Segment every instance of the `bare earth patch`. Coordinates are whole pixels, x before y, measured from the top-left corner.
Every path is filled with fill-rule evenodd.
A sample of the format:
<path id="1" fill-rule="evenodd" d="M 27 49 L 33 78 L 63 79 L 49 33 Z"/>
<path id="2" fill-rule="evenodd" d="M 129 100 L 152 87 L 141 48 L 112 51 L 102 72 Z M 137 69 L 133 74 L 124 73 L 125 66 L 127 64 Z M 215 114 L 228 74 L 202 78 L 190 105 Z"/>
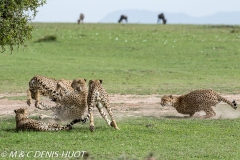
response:
<path id="1" fill-rule="evenodd" d="M 169 106 L 163 107 L 160 105 L 161 95 L 123 95 L 115 94 L 110 96 L 110 100 L 112 109 L 115 117 L 120 120 L 125 117 L 141 117 L 145 116 L 149 117 L 149 116 L 161 118 L 182 118 L 186 116 L 178 113 L 173 107 Z M 12 93 L 10 94 L 0 94 L 0 117 L 10 115 L 8 116 L 13 116 L 14 114 L 13 110 L 22 107 L 26 107 L 30 110 L 31 116 L 38 115 L 43 113 L 48 115 L 52 115 L 52 111 L 43 111 L 39 110 L 34 107 L 34 101 L 30 107 L 26 104 L 26 100 L 11 100 L 11 97 L 21 97 L 26 96 L 26 93 Z M 230 106 L 222 102 L 216 106 L 218 107 L 213 107 L 217 114 L 213 119 L 217 119 L 221 118 L 223 119 L 230 118 L 240 118 L 240 113 L 239 109 L 235 110 L 230 107 Z M 234 99 L 239 105 L 240 101 L 240 95 L 221 95 L 231 101 Z M 44 102 L 51 105 L 55 104 L 48 99 L 49 98 L 41 97 Z M 199 118 L 206 113 L 200 112 L 194 114 L 193 118 Z M 94 109 L 94 115 L 99 116 L 97 109 Z"/>

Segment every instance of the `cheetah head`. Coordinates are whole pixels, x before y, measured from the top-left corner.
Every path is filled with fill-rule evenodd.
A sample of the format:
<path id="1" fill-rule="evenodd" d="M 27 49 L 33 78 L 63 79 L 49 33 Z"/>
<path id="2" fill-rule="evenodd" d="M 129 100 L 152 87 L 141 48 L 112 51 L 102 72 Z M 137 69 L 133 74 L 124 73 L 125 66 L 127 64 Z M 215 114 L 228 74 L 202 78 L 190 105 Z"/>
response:
<path id="1" fill-rule="evenodd" d="M 89 80 L 89 92 L 91 96 L 92 99 L 94 99 L 94 101 L 98 103 L 99 102 L 103 99 L 101 97 L 104 95 L 102 86 L 101 85 L 103 81 L 101 79 L 99 80 Z"/>
<path id="2" fill-rule="evenodd" d="M 29 114 L 27 109 L 21 108 L 14 110 L 15 114 L 16 114 L 16 118 L 25 118 L 26 117 L 27 118 Z"/>
<path id="3" fill-rule="evenodd" d="M 87 80 L 86 79 L 78 78 L 76 79 L 74 79 L 71 85 L 72 88 L 77 91 L 81 91 L 86 89 L 86 82 Z"/>
<path id="4" fill-rule="evenodd" d="M 172 105 L 173 100 L 173 96 L 171 95 L 164 95 L 161 99 L 160 105 L 161 104 L 162 106 L 171 105 Z"/>
<path id="5" fill-rule="evenodd" d="M 99 89 L 99 86 L 101 89 L 101 85 L 103 81 L 101 79 L 99 80 L 89 80 L 89 91 L 93 91 L 94 90 Z M 102 92 L 100 90 L 99 90 L 99 92 Z M 99 94 L 100 94 L 100 93 L 99 93 Z"/>
<path id="6" fill-rule="evenodd" d="M 94 87 L 102 84 L 103 80 L 99 79 L 101 80 L 89 80 L 89 86 L 90 88 L 94 88 Z"/>

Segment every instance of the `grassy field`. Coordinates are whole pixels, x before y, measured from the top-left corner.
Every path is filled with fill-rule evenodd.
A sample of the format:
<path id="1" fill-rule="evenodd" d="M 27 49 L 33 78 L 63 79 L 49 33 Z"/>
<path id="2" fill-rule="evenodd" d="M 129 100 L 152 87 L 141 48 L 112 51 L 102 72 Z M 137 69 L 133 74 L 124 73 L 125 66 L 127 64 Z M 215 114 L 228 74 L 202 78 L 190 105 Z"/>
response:
<path id="1" fill-rule="evenodd" d="M 92 159 L 142 159 L 148 156 L 149 153 L 153 153 L 156 158 L 163 160 L 176 159 L 207 159 L 211 160 L 216 159 L 238 159 L 240 155 L 239 149 L 240 145 L 239 130 L 240 130 L 239 119 L 229 120 L 217 120 L 181 119 L 165 119 L 149 117 L 143 117 L 141 118 L 130 118 L 126 120 L 120 120 L 118 124 L 121 129 L 120 131 L 116 131 L 112 128 L 106 126 L 105 122 L 101 119 L 96 120 L 96 131 L 92 133 L 88 130 L 88 125 L 77 125 L 72 131 L 52 132 L 16 132 L 12 127 L 16 125 L 13 119 L 5 119 L 0 121 L 0 151 L 8 153 L 6 158 L 11 159 L 18 158 L 21 151 L 25 153 L 25 158 L 28 158 L 26 155 L 29 151 L 29 157 L 30 159 L 35 158 L 43 159 L 49 157 L 45 154 L 36 152 L 49 151 L 59 152 L 59 159 L 66 159 L 70 158 L 72 154 L 62 156 L 62 152 L 72 151 L 70 152 L 85 151 L 89 152 Z M 9 157 L 12 151 L 17 151 L 16 157 Z M 52 156 L 53 159 L 57 157 Z"/>
<path id="2" fill-rule="evenodd" d="M 186 93 L 192 90 L 202 88 L 211 88 L 224 93 L 240 93 L 240 88 L 238 84 L 240 77 L 239 71 L 240 65 L 239 61 L 240 57 L 240 26 L 210 26 L 188 25 L 147 25 L 129 24 L 125 25 L 111 24 L 86 24 L 82 25 L 70 24 L 35 24 L 35 30 L 33 34 L 33 41 L 28 43 L 28 48 L 15 50 L 12 55 L 8 52 L 0 53 L 0 92 L 25 92 L 29 81 L 34 75 L 43 75 L 55 78 L 59 78 L 72 79 L 78 77 L 83 77 L 88 79 L 102 79 L 106 88 L 110 93 L 133 94 L 164 94 L 168 93 L 175 94 L 179 94 Z M 36 41 L 44 36 L 53 35 L 57 37 L 56 42 L 47 42 L 37 43 Z"/>
<path id="3" fill-rule="evenodd" d="M 20 48 L 12 53 L 8 51 L 0 54 L 0 93 L 15 92 L 26 92 L 29 80 L 35 75 L 43 75 L 54 78 L 72 79 L 78 77 L 90 79 L 103 79 L 103 83 L 108 93 L 131 94 L 183 94 L 195 89 L 206 88 L 211 88 L 221 93 L 240 94 L 240 88 L 239 84 L 240 76 L 239 72 L 240 66 L 240 26 L 185 25 L 151 25 L 129 24 L 124 25 L 114 24 L 85 24 L 81 25 L 71 24 L 36 24 L 33 34 L 33 41 L 29 43 L 27 48 Z M 213 119 L 209 120 L 181 118 L 159 118 L 151 117 L 116 119 L 121 130 L 117 131 L 106 126 L 102 119 L 95 119 L 96 132 L 90 132 L 87 125 L 76 125 L 73 130 L 60 132 L 16 132 L 14 117 L 1 117 L 0 126 L 0 160 L 6 152 L 7 159 L 21 159 L 21 150 L 25 154 L 24 158 L 28 158 L 26 155 L 29 151 L 29 159 L 36 158 L 43 159 L 45 155 L 33 157 L 36 151 L 57 151 L 61 153 L 68 151 L 87 151 L 93 159 L 143 159 L 151 152 L 159 159 L 210 159 L 239 159 L 240 155 L 240 131 L 240 119 Z M 36 42 L 44 36 L 54 35 L 58 39 L 53 42 Z M 73 157 L 69 156 L 52 157 L 52 159 L 79 159 L 79 157 Z M 16 157 L 8 157 L 12 151 L 17 151 Z"/>

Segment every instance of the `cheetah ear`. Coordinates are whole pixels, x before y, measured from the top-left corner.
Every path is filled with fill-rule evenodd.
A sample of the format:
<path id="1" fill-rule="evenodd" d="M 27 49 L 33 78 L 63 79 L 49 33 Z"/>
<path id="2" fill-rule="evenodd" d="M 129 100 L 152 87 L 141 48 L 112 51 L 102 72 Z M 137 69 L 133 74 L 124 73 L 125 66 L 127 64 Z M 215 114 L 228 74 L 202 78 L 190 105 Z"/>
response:
<path id="1" fill-rule="evenodd" d="M 89 85 L 94 81 L 90 80 L 89 80 Z"/>
<path id="2" fill-rule="evenodd" d="M 173 99 L 173 96 L 171 95 L 168 96 L 172 99 Z"/>
<path id="3" fill-rule="evenodd" d="M 99 80 L 102 85 L 103 80 L 99 79 L 101 80 Z"/>
<path id="4" fill-rule="evenodd" d="M 72 89 L 74 87 L 73 84 L 75 84 L 77 80 L 75 79 L 74 79 L 71 84 Z"/>
<path id="5" fill-rule="evenodd" d="M 17 111 L 18 110 L 14 110 L 15 114 Z"/>
<path id="6" fill-rule="evenodd" d="M 73 84 L 75 81 L 74 79 L 71 84 L 72 89 L 73 88 Z"/>
<path id="7" fill-rule="evenodd" d="M 87 80 L 88 79 L 84 79 L 85 83 Z"/>

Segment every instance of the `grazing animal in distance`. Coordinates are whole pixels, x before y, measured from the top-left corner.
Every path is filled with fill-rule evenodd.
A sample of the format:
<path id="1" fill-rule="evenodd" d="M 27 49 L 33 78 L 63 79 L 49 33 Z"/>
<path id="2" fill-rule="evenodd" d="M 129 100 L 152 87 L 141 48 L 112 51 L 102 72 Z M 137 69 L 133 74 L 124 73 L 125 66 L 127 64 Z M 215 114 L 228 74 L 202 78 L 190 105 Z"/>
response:
<path id="1" fill-rule="evenodd" d="M 78 20 L 78 24 L 83 23 L 84 18 L 84 14 L 82 13 L 81 13 Z"/>
<path id="2" fill-rule="evenodd" d="M 166 21 L 164 14 L 162 13 L 158 15 L 158 19 L 157 23 L 159 23 L 162 19 L 163 24 L 166 24 L 167 23 L 167 19 Z"/>
<path id="3" fill-rule="evenodd" d="M 72 127 L 70 126 L 62 126 L 57 124 L 47 123 L 43 122 L 28 118 L 29 112 L 28 114 L 28 110 L 23 108 L 19 108 L 19 109 L 14 110 L 15 114 L 16 126 L 17 131 L 51 131 L 68 130 L 72 129 Z"/>
<path id="4" fill-rule="evenodd" d="M 191 118 L 195 113 L 196 112 L 203 111 L 206 113 L 205 118 L 209 118 L 216 115 L 216 114 L 212 108 L 212 106 L 216 106 L 218 103 L 222 101 L 228 104 L 234 109 L 238 108 L 237 107 L 237 105 L 235 101 L 231 102 L 214 91 L 210 89 L 208 90 L 196 90 L 184 95 L 180 96 L 164 95 L 161 99 L 161 105 L 164 106 L 168 104 L 172 105 L 179 113 L 185 114 L 189 114 Z"/>
<path id="5" fill-rule="evenodd" d="M 118 19 L 118 23 L 120 23 L 124 20 L 125 20 L 127 24 L 128 20 L 127 19 L 129 18 L 125 15 L 121 15 L 119 21 Z"/>

